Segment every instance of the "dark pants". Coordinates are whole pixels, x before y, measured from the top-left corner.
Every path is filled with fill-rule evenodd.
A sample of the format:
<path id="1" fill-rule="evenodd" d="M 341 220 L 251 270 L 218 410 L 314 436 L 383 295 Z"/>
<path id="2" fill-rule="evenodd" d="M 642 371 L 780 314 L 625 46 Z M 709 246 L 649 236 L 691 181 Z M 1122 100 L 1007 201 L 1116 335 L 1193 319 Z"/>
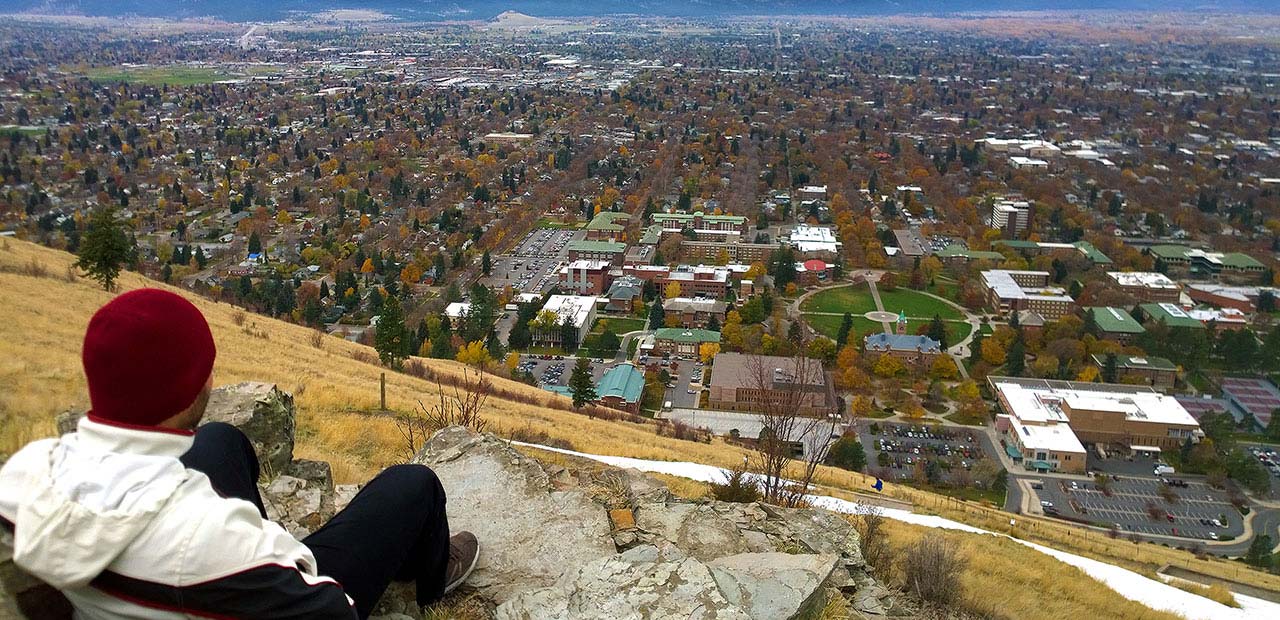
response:
<path id="1" fill-rule="evenodd" d="M 433 471 L 422 465 L 396 465 L 385 470 L 363 487 L 350 504 L 314 533 L 302 541 L 316 557 L 318 573 L 335 579 L 355 602 L 361 618 L 367 617 L 391 581 L 415 582 L 418 605 L 427 605 L 442 597 L 449 549 L 449 530 L 446 517 L 444 490 Z M 256 483 L 260 468 L 250 441 L 236 427 L 222 423 L 210 423 L 198 428 L 192 448 L 180 459 L 186 467 L 206 473 L 218 494 L 252 502 L 266 519 L 266 513 Z"/>

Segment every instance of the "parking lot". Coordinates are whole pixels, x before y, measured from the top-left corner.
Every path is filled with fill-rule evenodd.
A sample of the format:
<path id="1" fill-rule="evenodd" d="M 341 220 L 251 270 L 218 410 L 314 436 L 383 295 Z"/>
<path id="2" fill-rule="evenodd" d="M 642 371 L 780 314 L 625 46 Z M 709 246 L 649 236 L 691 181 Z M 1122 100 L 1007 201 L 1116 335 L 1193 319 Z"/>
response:
<path id="1" fill-rule="evenodd" d="M 539 382 L 539 387 L 553 385 L 566 386 L 572 373 L 577 358 L 572 356 L 535 355 L 522 354 L 519 368 L 530 372 Z M 607 370 L 617 364 L 612 360 L 599 361 L 593 360 L 591 366 L 593 380 L 598 382 Z"/>
<path id="2" fill-rule="evenodd" d="M 1045 514 L 1096 524 L 1103 527 L 1113 527 L 1119 531 L 1180 537 L 1203 540 L 1227 540 L 1243 535 L 1243 525 L 1240 513 L 1231 504 L 1225 491 L 1216 490 L 1200 480 L 1184 480 L 1174 475 L 1162 478 L 1107 475 L 1105 488 L 1100 488 L 1097 482 L 1047 478 L 1033 483 Z"/>
<path id="3" fill-rule="evenodd" d="M 979 430 L 964 429 L 925 425 L 886 423 L 863 419 L 858 422 L 858 434 L 867 453 L 869 466 L 884 469 L 891 480 L 912 480 L 927 467 L 930 461 L 936 461 L 941 468 L 942 480 L 953 483 L 963 482 L 967 474 L 979 461 L 996 458 L 995 449 L 987 435 Z"/>
<path id="4" fill-rule="evenodd" d="M 522 293 L 544 293 L 557 283 L 559 269 L 567 258 L 569 241 L 582 237 L 583 231 L 554 229 L 534 229 L 510 253 L 493 257 L 490 275 L 482 281 L 487 285 L 496 288 L 510 286 Z"/>
<path id="5" fill-rule="evenodd" d="M 662 358 L 641 356 L 636 363 L 642 367 L 647 368 L 654 366 L 659 369 L 665 368 L 671 376 L 664 395 L 664 402 L 669 401 L 675 408 L 696 408 L 699 403 L 701 390 L 693 384 L 700 383 L 704 380 L 709 380 L 709 375 L 704 374 L 704 367 L 698 360 L 675 358 L 668 361 L 664 367 Z"/>

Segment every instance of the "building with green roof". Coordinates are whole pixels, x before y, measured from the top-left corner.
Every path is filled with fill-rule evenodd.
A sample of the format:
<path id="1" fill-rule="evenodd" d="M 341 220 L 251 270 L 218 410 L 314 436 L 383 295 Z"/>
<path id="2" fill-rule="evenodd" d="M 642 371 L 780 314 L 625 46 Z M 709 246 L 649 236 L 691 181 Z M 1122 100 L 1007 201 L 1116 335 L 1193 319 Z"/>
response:
<path id="1" fill-rule="evenodd" d="M 1139 313 L 1143 319 L 1144 324 L 1159 321 L 1172 328 L 1204 329 L 1204 325 L 1197 319 L 1191 316 L 1180 307 L 1175 304 L 1164 302 L 1166 303 L 1153 303 L 1139 304 L 1138 309 Z"/>
<path id="2" fill-rule="evenodd" d="M 1000 252 L 990 251 L 972 250 L 960 244 L 950 244 L 939 251 L 934 255 L 945 263 L 965 263 L 979 260 L 1002 261 L 1006 258 Z"/>
<path id="3" fill-rule="evenodd" d="M 653 352 L 660 353 L 682 355 L 698 355 L 700 346 L 704 343 L 714 343 L 718 344 L 721 340 L 721 332 L 704 329 L 678 327 L 665 327 L 654 330 L 653 343 Z"/>
<path id="4" fill-rule="evenodd" d="M 627 222 L 630 220 L 630 215 L 622 212 L 601 211 L 586 225 L 586 238 L 590 240 L 618 241 L 623 237 Z"/>
<path id="5" fill-rule="evenodd" d="M 1115 378 L 1109 378 L 1111 382 L 1117 383 L 1149 385 L 1158 388 L 1173 388 L 1177 377 L 1178 366 L 1166 358 L 1150 356 L 1115 355 Z M 1107 356 L 1095 354 L 1091 356 L 1093 363 L 1099 368 L 1100 372 L 1106 373 Z"/>
<path id="6" fill-rule="evenodd" d="M 601 377 L 596 387 L 596 392 L 599 403 L 609 407 L 638 414 L 645 381 L 644 371 L 629 363 L 624 363 L 611 368 Z"/>
<path id="7" fill-rule="evenodd" d="M 1093 322 L 1097 329 L 1099 337 L 1123 343 L 1127 343 L 1138 336 L 1145 332 L 1144 327 L 1128 312 L 1122 308 L 1110 307 L 1085 307 L 1085 313 L 1091 316 Z"/>
<path id="8" fill-rule="evenodd" d="M 1183 246 L 1165 244 L 1150 247 L 1145 251 L 1157 259 L 1157 265 L 1162 264 L 1170 274 L 1175 274 L 1182 277 L 1216 279 L 1233 283 L 1249 283 L 1256 282 L 1266 270 L 1265 265 L 1247 254 L 1236 252 L 1228 253 L 1209 251 Z"/>
<path id="9" fill-rule="evenodd" d="M 1045 254 L 1060 250 L 1068 250 L 1078 252 L 1096 265 L 1107 265 L 1112 264 L 1112 260 L 1090 243 L 1086 241 L 1080 241 L 1073 243 L 1051 243 L 1012 239 L 1014 240 L 997 240 L 993 242 L 993 246 L 1006 247 L 1014 249 L 1027 256 L 1033 256 Z"/>
<path id="10" fill-rule="evenodd" d="M 604 260 L 615 266 L 621 266 L 628 246 L 623 242 L 583 239 L 569 241 L 567 245 L 568 259 L 572 261 L 579 260 Z"/>

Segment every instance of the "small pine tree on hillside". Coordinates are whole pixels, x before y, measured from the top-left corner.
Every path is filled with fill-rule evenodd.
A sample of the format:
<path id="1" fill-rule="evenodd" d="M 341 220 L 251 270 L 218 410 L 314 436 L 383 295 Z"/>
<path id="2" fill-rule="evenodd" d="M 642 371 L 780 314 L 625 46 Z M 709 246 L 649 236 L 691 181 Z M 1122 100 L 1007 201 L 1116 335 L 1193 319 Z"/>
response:
<path id="1" fill-rule="evenodd" d="M 584 357 L 579 357 L 571 374 L 568 386 L 572 394 L 574 408 L 580 408 L 584 405 L 593 402 L 598 399 L 594 381 L 592 377 L 589 361 Z"/>
<path id="2" fill-rule="evenodd" d="M 409 339 L 404 323 L 403 311 L 398 298 L 391 296 L 383 303 L 376 330 L 375 341 L 375 347 L 383 364 L 397 368 L 402 360 L 408 356 L 407 348 Z"/>
<path id="3" fill-rule="evenodd" d="M 102 285 L 104 290 L 111 291 L 115 289 L 115 282 L 119 275 L 122 266 L 132 260 L 135 253 L 135 246 L 122 223 L 117 220 L 115 208 L 107 206 L 96 210 L 89 221 L 88 229 L 80 245 L 79 259 L 76 266 Z"/>

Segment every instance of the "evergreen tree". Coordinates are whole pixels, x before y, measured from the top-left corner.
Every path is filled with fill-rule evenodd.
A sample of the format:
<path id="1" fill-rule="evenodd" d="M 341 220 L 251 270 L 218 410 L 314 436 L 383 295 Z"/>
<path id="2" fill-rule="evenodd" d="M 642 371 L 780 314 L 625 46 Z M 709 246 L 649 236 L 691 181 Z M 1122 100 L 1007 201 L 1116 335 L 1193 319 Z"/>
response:
<path id="1" fill-rule="evenodd" d="M 135 254 L 135 246 L 123 225 L 116 218 L 115 209 L 105 205 L 94 212 L 88 224 L 88 229 L 81 243 L 76 267 L 84 271 L 93 279 L 99 282 L 105 290 L 112 291 L 122 266 L 132 261 Z"/>
<path id="2" fill-rule="evenodd" d="M 1244 562 L 1252 566 L 1265 569 L 1270 568 L 1272 563 L 1271 550 L 1273 544 L 1270 535 L 1260 533 L 1255 535 L 1248 549 L 1244 558 Z"/>
<path id="3" fill-rule="evenodd" d="M 1006 370 L 1008 375 L 1016 377 L 1022 375 L 1025 371 L 1025 346 L 1020 336 L 1013 341 L 1007 352 Z"/>
<path id="4" fill-rule="evenodd" d="M 560 331 L 561 348 L 567 352 L 577 350 L 579 343 L 578 339 L 579 333 L 578 329 L 567 316 L 561 323 L 559 327 Z"/>
<path id="5" fill-rule="evenodd" d="M 482 256 L 482 272 L 484 276 L 490 276 L 492 267 L 490 252 L 487 250 L 485 250 Z"/>
<path id="6" fill-rule="evenodd" d="M 853 324 L 851 313 L 845 312 L 843 315 L 841 324 L 838 331 L 836 341 L 837 349 L 842 349 L 847 343 Z"/>
<path id="7" fill-rule="evenodd" d="M 440 325 L 434 334 L 431 335 L 431 357 L 438 359 L 454 359 L 455 353 L 452 343 L 452 331 L 450 322 L 448 318 L 442 315 Z"/>
<path id="8" fill-rule="evenodd" d="M 394 367 L 398 367 L 402 360 L 406 358 L 408 354 L 407 348 L 409 338 L 405 328 L 403 310 L 397 297 L 390 297 L 382 304 L 382 310 L 377 323 L 375 338 L 375 347 L 383 364 Z"/>
<path id="9" fill-rule="evenodd" d="M 930 323 L 927 334 L 929 337 L 939 342 L 942 350 L 948 349 L 946 327 L 939 315 L 935 314 Z"/>
<path id="10" fill-rule="evenodd" d="M 247 243 L 247 250 L 249 254 L 259 254 L 262 250 L 261 239 L 256 231 L 251 233 Z"/>
<path id="11" fill-rule="evenodd" d="M 970 351 L 968 359 L 969 366 L 971 366 L 981 361 L 981 347 L 985 336 L 980 326 L 970 342 Z"/>
<path id="12" fill-rule="evenodd" d="M 648 317 L 648 326 L 650 330 L 655 330 L 665 326 L 665 312 L 660 300 L 654 300 L 651 304 L 650 311 Z"/>
<path id="13" fill-rule="evenodd" d="M 574 408 L 580 408 L 584 405 L 593 402 L 597 399 L 596 387 L 591 374 L 590 363 L 586 357 L 579 357 L 572 371 L 568 386 L 572 394 Z"/>
<path id="14" fill-rule="evenodd" d="M 169 283 L 172 277 L 172 266 L 167 263 L 163 265 L 161 274 L 163 283 Z"/>

